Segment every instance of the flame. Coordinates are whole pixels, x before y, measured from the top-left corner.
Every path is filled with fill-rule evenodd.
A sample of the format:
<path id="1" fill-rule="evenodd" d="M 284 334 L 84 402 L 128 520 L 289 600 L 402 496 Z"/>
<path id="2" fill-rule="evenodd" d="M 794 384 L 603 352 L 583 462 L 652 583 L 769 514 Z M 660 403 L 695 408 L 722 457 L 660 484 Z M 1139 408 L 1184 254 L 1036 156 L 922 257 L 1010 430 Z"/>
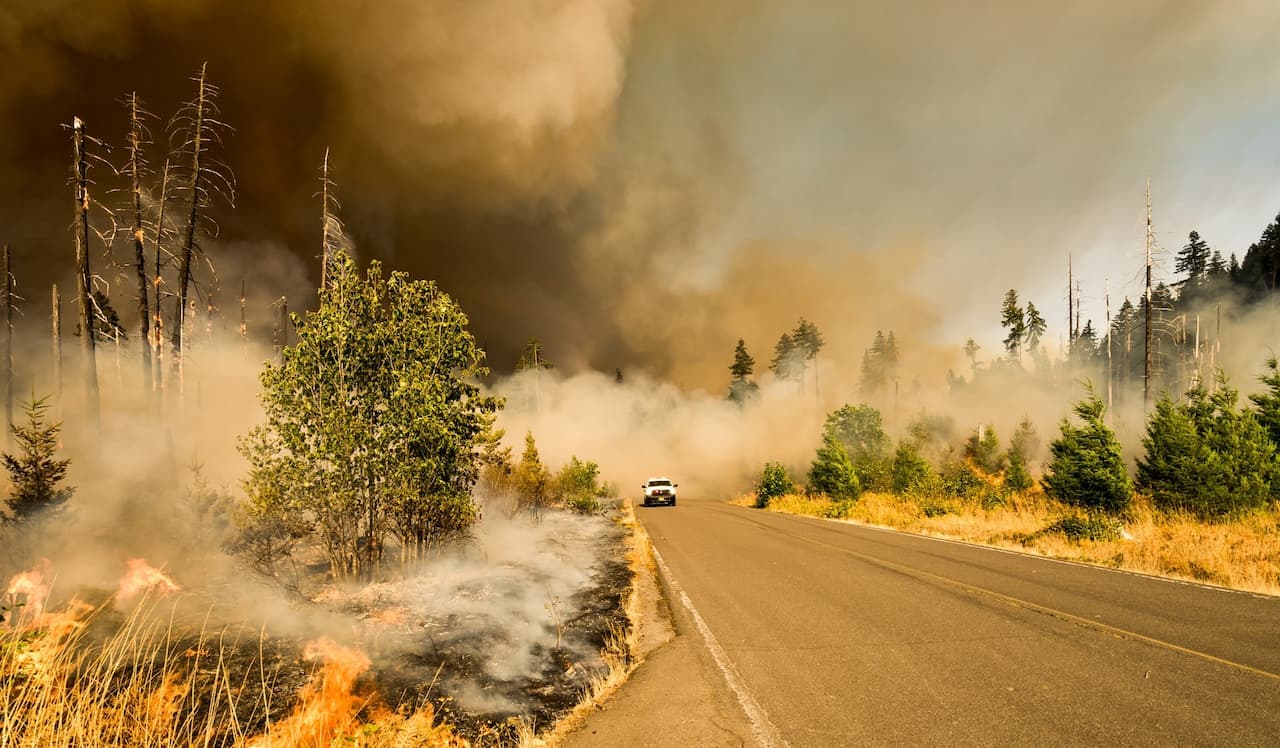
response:
<path id="1" fill-rule="evenodd" d="M 361 725 L 355 716 L 366 701 L 353 692 L 356 681 L 370 666 L 369 658 L 359 650 L 341 646 L 326 637 L 308 643 L 304 651 L 304 659 L 324 663 L 300 691 L 300 702 L 290 717 L 269 727 L 267 732 L 248 743 L 249 748 L 268 748 L 272 746 L 328 746 L 352 737 Z"/>
<path id="2" fill-rule="evenodd" d="M 120 580 L 117 598 L 123 600 L 128 599 L 144 591 L 155 591 L 161 595 L 177 592 L 180 588 L 171 578 L 149 564 L 143 559 L 129 559 L 127 563 L 128 571 Z"/>
<path id="3" fill-rule="evenodd" d="M 8 599 L 6 607 L 13 609 L 19 605 L 23 607 L 15 617 L 15 624 L 18 619 L 34 621 L 42 616 L 49 594 L 49 587 L 44 582 L 44 575 L 38 570 L 32 570 L 18 573 L 10 579 L 5 594 Z"/>

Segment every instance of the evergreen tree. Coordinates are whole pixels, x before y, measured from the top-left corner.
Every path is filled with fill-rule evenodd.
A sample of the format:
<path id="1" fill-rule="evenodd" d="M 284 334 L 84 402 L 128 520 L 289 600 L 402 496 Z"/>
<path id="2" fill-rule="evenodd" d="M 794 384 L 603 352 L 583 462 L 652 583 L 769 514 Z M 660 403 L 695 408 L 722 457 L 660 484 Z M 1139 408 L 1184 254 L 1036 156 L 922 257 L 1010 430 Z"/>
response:
<path id="1" fill-rule="evenodd" d="M 1265 391 L 1250 395 L 1251 400 L 1257 408 L 1256 417 L 1267 431 L 1272 443 L 1280 447 L 1280 361 L 1273 355 L 1265 363 L 1270 372 L 1258 378 L 1267 387 Z"/>
<path id="2" fill-rule="evenodd" d="M 814 324 L 802 317 L 798 322 L 797 327 L 791 332 L 791 338 L 802 362 L 813 361 L 824 346 L 825 342 L 823 337 Z"/>
<path id="3" fill-rule="evenodd" d="M 518 508 L 536 510 L 546 506 L 550 497 L 550 473 L 541 461 L 534 437 L 531 430 L 526 432 L 525 447 L 520 460 L 516 466 L 513 480 L 518 499 Z"/>
<path id="4" fill-rule="evenodd" d="M 1030 470 L 1030 465 L 1039 449 L 1039 439 L 1033 424 L 1028 417 L 1024 417 L 1018 424 L 1010 441 L 1010 445 L 1007 455 L 1008 466 L 1005 473 L 1005 484 L 1016 491 L 1026 491 L 1034 485 Z"/>
<path id="5" fill-rule="evenodd" d="M 1017 291 L 1011 288 L 1005 296 L 1002 308 L 1002 317 L 1001 324 L 1007 331 L 1004 346 L 1011 359 L 1020 362 L 1022 345 L 1027 336 L 1027 330 L 1025 317 L 1023 309 L 1019 306 Z"/>
<path id="6" fill-rule="evenodd" d="M 1175 272 L 1186 274 L 1186 282 L 1194 284 L 1200 282 L 1207 273 L 1212 253 L 1208 245 L 1200 236 L 1197 231 L 1192 230 L 1189 235 L 1189 241 L 1178 253 L 1176 257 Z"/>
<path id="7" fill-rule="evenodd" d="M 976 465 L 989 474 L 998 474 L 1004 467 L 1004 456 L 1000 453 L 998 438 L 994 429 L 988 425 L 980 425 L 969 437 L 965 445 L 964 455 L 973 461 Z"/>
<path id="8" fill-rule="evenodd" d="M 1233 277 L 1236 283 L 1245 287 L 1254 299 L 1275 291 L 1280 280 L 1280 214 L 1275 220 L 1267 226 L 1259 240 L 1250 246 Z"/>
<path id="9" fill-rule="evenodd" d="M 7 500 L 9 512 L 8 521 L 19 523 L 32 519 L 40 513 L 60 506 L 70 498 L 75 489 L 59 487 L 68 472 L 70 459 L 55 459 L 59 445 L 60 423 L 47 422 L 47 397 L 26 402 L 23 406 L 27 422 L 23 425 L 11 424 L 9 428 L 16 442 L 17 453 L 3 453 L 3 461 L 13 488 Z M 0 513 L 0 521 L 6 517 Z"/>
<path id="10" fill-rule="evenodd" d="M 729 367 L 732 377 L 729 388 L 728 399 L 740 404 L 749 400 L 758 394 L 758 385 L 749 378 L 753 374 L 755 362 L 746 349 L 744 340 L 740 338 L 735 349 L 733 364 Z"/>
<path id="11" fill-rule="evenodd" d="M 1207 275 L 1211 278 L 1218 278 L 1225 277 L 1228 272 L 1228 266 L 1220 251 L 1215 249 L 1212 253 L 1207 269 Z"/>
<path id="12" fill-rule="evenodd" d="M 934 477 L 934 472 L 929 462 L 922 457 L 918 446 L 911 440 L 903 440 L 895 451 L 892 468 L 892 490 L 896 493 L 903 494 L 928 485 Z"/>
<path id="13" fill-rule="evenodd" d="M 1028 302 L 1026 306 L 1026 324 L 1025 341 L 1029 350 L 1033 352 L 1038 351 L 1039 343 L 1047 328 L 1046 322 L 1033 303 Z"/>
<path id="14" fill-rule="evenodd" d="M 893 331 L 886 336 L 882 331 L 878 330 L 871 346 L 864 351 L 861 367 L 861 375 L 859 385 L 860 392 L 865 396 L 873 396 L 883 391 L 896 376 L 899 357 L 898 349 Z"/>
<path id="15" fill-rule="evenodd" d="M 1132 500 L 1132 483 L 1124 464 L 1119 443 L 1114 433 L 1104 422 L 1105 406 L 1090 384 L 1086 398 L 1074 405 L 1074 412 L 1083 424 L 1077 427 L 1068 419 L 1062 419 L 1060 436 L 1049 446 L 1052 456 L 1043 479 L 1044 487 L 1049 494 L 1068 504 L 1114 513 L 1125 511 Z"/>
<path id="16" fill-rule="evenodd" d="M 831 432 L 823 435 L 823 445 L 819 450 L 809 473 L 810 488 L 835 500 L 856 499 L 860 494 L 862 489 L 853 462 L 844 447 Z"/>
<path id="17" fill-rule="evenodd" d="M 1148 423 L 1144 444 L 1147 453 L 1138 464 L 1138 486 L 1150 494 L 1158 507 L 1168 510 L 1186 510 L 1212 520 L 1265 506 L 1271 498 L 1273 481 L 1276 477 L 1275 446 L 1254 413 L 1237 409 L 1237 393 L 1219 373 L 1217 388 L 1211 394 L 1201 386 L 1188 391 L 1185 404 L 1174 403 L 1167 395 L 1161 397 Z"/>
<path id="18" fill-rule="evenodd" d="M 968 338 L 965 342 L 963 350 L 966 356 L 970 360 L 972 375 L 976 378 L 978 368 L 978 364 L 976 360 L 976 354 L 980 351 L 981 347 L 975 342 L 973 338 Z"/>
<path id="19" fill-rule="evenodd" d="M 542 344 L 536 337 L 531 337 L 524 348 L 516 365 L 517 372 L 535 369 L 553 369 L 554 365 L 546 358 Z"/>
<path id="20" fill-rule="evenodd" d="M 775 345 L 774 352 L 774 357 L 770 364 L 770 369 L 778 380 L 799 382 L 804 373 L 804 365 L 798 345 L 791 333 L 783 333 Z"/>

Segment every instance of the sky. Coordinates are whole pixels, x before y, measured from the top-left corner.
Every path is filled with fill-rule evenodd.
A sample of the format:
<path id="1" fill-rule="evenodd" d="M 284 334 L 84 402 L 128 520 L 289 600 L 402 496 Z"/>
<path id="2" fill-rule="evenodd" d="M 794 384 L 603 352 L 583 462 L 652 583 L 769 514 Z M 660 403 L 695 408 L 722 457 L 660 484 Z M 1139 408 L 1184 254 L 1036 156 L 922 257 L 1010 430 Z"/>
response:
<path id="1" fill-rule="evenodd" d="M 1011 287 L 1045 311 L 1050 342 L 1064 334 L 1067 256 L 1072 255 L 1082 283 L 1084 316 L 1101 326 L 1105 278 L 1115 299 L 1137 296 L 1143 254 L 1145 181 L 1151 179 L 1161 278 L 1172 276 L 1172 254 L 1196 228 L 1215 249 L 1241 254 L 1280 210 L 1280 136 L 1275 135 L 1280 84 L 1280 6 L 1266 1 L 954 2 L 499 0 L 352 3 L 107 0 L 87 5 L 60 0 L 13 0 L 0 8 L 0 122 L 0 237 L 14 245 L 19 292 L 72 278 L 66 123 L 75 114 L 118 149 L 125 143 L 121 97 L 135 89 L 157 114 L 157 142 L 202 61 L 222 91 L 222 118 L 234 127 L 222 154 L 239 179 L 236 206 L 215 205 L 219 236 L 204 243 L 225 286 L 245 277 L 255 300 L 288 295 L 304 306 L 318 277 L 318 168 L 329 147 L 343 214 L 358 255 L 437 281 L 461 301 L 496 370 L 509 369 L 529 335 L 544 340 L 548 357 L 565 370 L 641 370 L 688 387 L 721 388 L 739 336 L 763 365 L 778 335 L 805 315 L 826 332 L 832 366 L 852 369 L 877 329 L 894 329 L 902 342 L 951 362 L 967 336 L 995 355 L 1000 297 Z M 100 171 L 100 199 L 111 202 L 111 176 Z"/>

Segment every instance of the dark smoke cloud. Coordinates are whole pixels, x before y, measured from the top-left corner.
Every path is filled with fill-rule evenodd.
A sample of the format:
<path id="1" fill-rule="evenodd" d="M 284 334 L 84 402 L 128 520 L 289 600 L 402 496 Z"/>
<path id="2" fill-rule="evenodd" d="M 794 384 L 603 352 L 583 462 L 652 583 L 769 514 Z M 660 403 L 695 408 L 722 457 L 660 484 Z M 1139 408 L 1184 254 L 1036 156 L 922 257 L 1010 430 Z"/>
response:
<path id="1" fill-rule="evenodd" d="M 1249 134 L 1269 109 L 1261 103 L 1280 80 L 1280 64 L 1270 50 L 1280 12 L 1264 1 L 1217 4 L 1151 0 L 1123 4 L 758 2 L 634 3 L 618 0 L 332 3 L 254 3 L 16 0 L 0 8 L 0 233 L 16 246 L 23 288 L 66 280 L 71 257 L 65 133 L 57 126 L 78 114 L 113 144 L 123 144 L 121 95 L 135 88 L 156 112 L 169 113 L 191 88 L 188 78 L 204 60 L 223 91 L 224 118 L 237 128 L 225 152 L 241 183 L 238 208 L 218 211 L 225 241 L 278 244 L 311 265 L 319 242 L 314 181 L 324 147 L 331 147 L 346 222 L 362 254 L 439 281 L 462 300 L 498 369 L 510 366 L 521 340 L 537 334 L 563 368 L 642 369 L 717 388 L 738 336 L 763 360 L 775 337 L 804 313 L 829 332 L 832 353 L 853 361 L 877 328 L 894 328 L 924 349 L 993 327 L 1000 292 L 1018 286 L 1053 315 L 1067 250 L 1086 268 L 1140 245 L 1141 180 L 1153 176 L 1166 214 L 1241 222 L 1229 205 L 1249 205 L 1247 233 L 1257 231 L 1276 207 L 1258 199 L 1267 164 L 1280 163 L 1280 147 L 1248 136 L 1223 143 L 1219 124 Z M 1201 194 L 1182 172 L 1205 176 L 1208 159 L 1216 194 Z M 260 273 L 222 266 L 223 283 Z"/>

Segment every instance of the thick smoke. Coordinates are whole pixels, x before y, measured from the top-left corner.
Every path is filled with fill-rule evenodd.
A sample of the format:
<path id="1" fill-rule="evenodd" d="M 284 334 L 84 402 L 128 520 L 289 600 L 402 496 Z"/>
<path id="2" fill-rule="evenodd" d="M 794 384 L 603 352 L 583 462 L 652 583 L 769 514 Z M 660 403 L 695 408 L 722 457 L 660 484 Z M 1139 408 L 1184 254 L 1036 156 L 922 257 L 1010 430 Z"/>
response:
<path id="1" fill-rule="evenodd" d="M 1100 276 L 1111 275 L 1118 296 L 1139 261 L 1142 180 L 1153 176 L 1161 238 L 1171 244 L 1195 225 L 1223 252 L 1240 251 L 1273 213 L 1280 193 L 1260 166 L 1280 156 L 1265 130 L 1268 92 L 1280 81 L 1280 67 L 1268 50 L 1280 13 L 1263 1 L 1219 6 L 1151 0 L 1115 7 L 1038 8 L 1015 2 L 882 4 L 721 2 L 688 4 L 605 1 L 333 4 L 113 1 L 90 4 L 21 0 L 0 10 L 0 113 L 7 125 L 0 147 L 0 232 L 17 247 L 20 284 L 34 290 L 64 276 L 70 257 L 65 122 L 77 113 L 110 142 L 124 142 L 119 96 L 135 88 L 161 114 L 189 95 L 188 75 L 205 59 L 224 92 L 224 119 L 237 128 L 225 154 L 240 176 L 239 208 L 218 214 L 225 240 L 277 242 L 315 270 L 319 222 L 313 182 L 324 148 L 330 145 L 347 223 L 365 255 L 440 281 L 469 311 L 499 370 L 511 365 L 521 341 L 537 334 L 568 368 L 643 368 L 693 386 L 718 386 L 725 355 L 740 335 L 759 352 L 800 313 L 827 330 L 892 328 L 927 345 L 955 344 L 988 328 L 1002 290 L 1019 287 L 1061 327 L 1065 256 L 1075 251 L 1094 321 L 1100 320 Z"/>

